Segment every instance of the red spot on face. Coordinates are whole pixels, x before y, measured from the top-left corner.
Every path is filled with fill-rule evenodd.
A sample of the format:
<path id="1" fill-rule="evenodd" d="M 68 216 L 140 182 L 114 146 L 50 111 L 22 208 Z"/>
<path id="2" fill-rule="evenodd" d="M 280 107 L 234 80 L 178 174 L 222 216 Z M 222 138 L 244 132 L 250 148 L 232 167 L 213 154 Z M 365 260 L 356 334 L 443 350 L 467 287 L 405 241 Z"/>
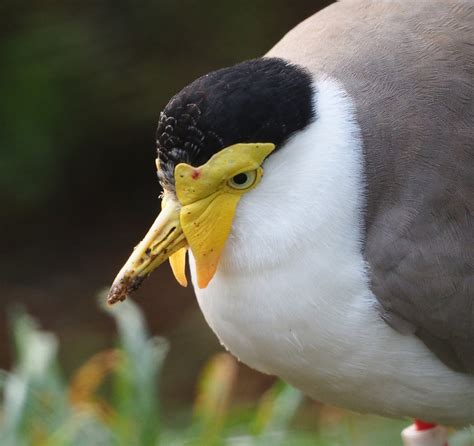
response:
<path id="1" fill-rule="evenodd" d="M 200 171 L 196 169 L 194 171 L 193 169 L 192 175 L 192 179 L 196 180 L 197 179 L 198 179 L 200 175 Z"/>

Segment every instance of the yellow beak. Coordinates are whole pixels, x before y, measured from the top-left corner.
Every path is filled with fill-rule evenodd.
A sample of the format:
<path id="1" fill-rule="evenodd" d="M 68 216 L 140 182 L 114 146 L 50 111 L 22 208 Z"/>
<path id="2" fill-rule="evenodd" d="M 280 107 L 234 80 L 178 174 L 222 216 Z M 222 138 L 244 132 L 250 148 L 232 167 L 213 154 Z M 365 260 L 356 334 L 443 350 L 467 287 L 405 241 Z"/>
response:
<path id="1" fill-rule="evenodd" d="M 187 286 L 185 270 L 186 247 L 190 246 L 194 255 L 196 267 L 197 283 L 200 288 L 206 287 L 216 272 L 220 257 L 231 228 L 232 222 L 240 195 L 234 194 L 224 194 L 217 192 L 210 196 L 196 202 L 182 206 L 174 199 L 163 199 L 163 209 L 144 238 L 135 249 L 115 279 L 108 296 L 108 303 L 112 304 L 125 299 L 126 295 L 136 290 L 148 275 L 168 258 L 177 281 L 183 286 Z"/>
<path id="2" fill-rule="evenodd" d="M 107 299 L 108 303 L 112 304 L 125 299 L 127 295 L 136 290 L 147 276 L 162 263 L 172 255 L 178 252 L 187 246 L 185 237 L 181 228 L 179 219 L 181 206 L 177 201 L 167 200 L 166 204 L 142 241 L 135 247 L 133 252 L 116 277 L 110 290 Z"/>
<path id="3" fill-rule="evenodd" d="M 238 144 L 225 148 L 215 155 L 205 164 L 196 168 L 183 163 L 176 166 L 175 171 L 176 197 L 168 192 L 164 195 L 161 212 L 144 238 L 135 249 L 115 279 L 108 296 L 108 303 L 112 304 L 125 299 L 126 295 L 136 290 L 147 276 L 169 257 L 174 275 L 181 285 L 186 286 L 185 265 L 186 249 L 190 248 L 195 259 L 197 284 L 200 288 L 206 287 L 216 272 L 221 255 L 230 232 L 237 205 L 242 195 L 255 187 L 261 179 L 263 172 L 261 165 L 266 156 L 276 147 L 271 143 L 259 144 Z M 228 179 L 243 172 L 251 173 L 249 183 L 242 185 L 232 184 Z"/>

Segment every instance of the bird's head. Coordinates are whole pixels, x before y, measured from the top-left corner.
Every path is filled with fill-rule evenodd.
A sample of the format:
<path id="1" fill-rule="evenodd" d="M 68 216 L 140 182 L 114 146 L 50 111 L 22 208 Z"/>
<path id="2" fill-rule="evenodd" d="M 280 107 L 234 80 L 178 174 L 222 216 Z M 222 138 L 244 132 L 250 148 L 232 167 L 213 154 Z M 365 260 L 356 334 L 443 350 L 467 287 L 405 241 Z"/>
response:
<path id="1" fill-rule="evenodd" d="M 117 276 L 108 296 L 109 304 L 124 299 L 126 295 L 137 288 L 145 278 L 165 260 L 169 259 L 175 276 L 180 284 L 186 286 L 185 265 L 186 249 L 190 249 L 195 260 L 197 287 L 206 287 L 216 272 L 222 252 L 231 231 L 236 210 L 248 193 L 260 187 L 265 171 L 265 161 L 282 148 L 291 136 L 308 125 L 314 119 L 312 81 L 311 76 L 303 69 L 278 58 L 262 58 L 248 61 L 210 73 L 196 80 L 173 97 L 160 115 L 156 138 L 158 156 L 156 162 L 158 176 L 163 189 L 162 210 L 144 238 L 135 249 Z M 267 230 L 262 224 L 261 231 Z"/>

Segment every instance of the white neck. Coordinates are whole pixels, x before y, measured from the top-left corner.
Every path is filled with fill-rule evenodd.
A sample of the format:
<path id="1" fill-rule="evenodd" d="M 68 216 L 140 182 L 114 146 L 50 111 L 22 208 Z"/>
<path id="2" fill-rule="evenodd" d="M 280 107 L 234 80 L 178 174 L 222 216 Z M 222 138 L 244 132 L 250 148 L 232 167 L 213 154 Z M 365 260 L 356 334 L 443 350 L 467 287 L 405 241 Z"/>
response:
<path id="1" fill-rule="evenodd" d="M 281 261 L 285 262 L 292 253 L 306 249 L 326 251 L 330 246 L 338 247 L 343 243 L 347 249 L 360 254 L 362 193 L 362 165 L 359 130 L 353 118 L 353 114 L 349 99 L 333 81 L 325 80 L 316 85 L 317 97 L 315 103 L 317 119 L 305 129 L 296 134 L 264 163 L 264 176 L 260 185 L 242 198 L 239 204 L 233 226 L 221 264 L 221 272 L 253 271 L 257 268 L 270 268 Z M 324 263 L 334 263 L 325 257 Z"/>
<path id="2" fill-rule="evenodd" d="M 376 300 L 370 291 L 367 266 L 362 255 L 363 166 L 361 140 L 351 101 L 338 84 L 324 78 L 315 85 L 316 120 L 293 137 L 264 163 L 264 176 L 259 186 L 244 196 L 239 204 L 231 233 L 216 275 L 207 288 L 195 290 L 204 316 L 223 344 L 250 366 L 265 372 L 279 375 L 314 397 L 330 403 L 358 410 L 370 410 L 389 415 L 401 415 L 426 416 L 426 406 L 433 405 L 433 421 L 451 414 L 453 420 L 469 416 L 461 406 L 467 406 L 467 398 L 474 398 L 474 380 L 448 370 L 416 337 L 400 335 L 383 322 L 376 311 Z M 439 395 L 433 394 L 433 386 L 443 389 L 447 401 L 453 402 L 450 413 L 435 403 Z M 412 370 L 420 370 L 420 363 L 427 375 L 413 376 Z M 194 283 L 194 268 L 191 255 L 191 268 Z"/>

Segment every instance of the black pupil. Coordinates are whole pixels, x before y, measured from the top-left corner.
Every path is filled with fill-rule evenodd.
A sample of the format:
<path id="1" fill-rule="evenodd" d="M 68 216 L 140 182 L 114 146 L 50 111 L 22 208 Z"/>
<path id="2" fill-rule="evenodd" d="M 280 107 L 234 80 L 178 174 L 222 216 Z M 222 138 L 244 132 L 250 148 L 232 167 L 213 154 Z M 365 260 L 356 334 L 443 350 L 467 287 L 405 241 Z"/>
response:
<path id="1" fill-rule="evenodd" d="M 248 179 L 247 174 L 245 173 L 240 173 L 233 177 L 233 181 L 238 185 L 242 185 L 246 183 Z"/>

